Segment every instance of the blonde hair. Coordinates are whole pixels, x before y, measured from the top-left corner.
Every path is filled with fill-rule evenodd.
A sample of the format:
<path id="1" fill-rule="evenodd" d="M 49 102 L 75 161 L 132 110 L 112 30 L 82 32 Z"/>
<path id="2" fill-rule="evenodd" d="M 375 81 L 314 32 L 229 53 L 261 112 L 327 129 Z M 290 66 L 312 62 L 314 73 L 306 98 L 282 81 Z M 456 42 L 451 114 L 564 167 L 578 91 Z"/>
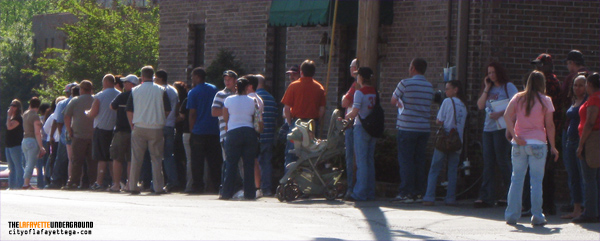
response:
<path id="1" fill-rule="evenodd" d="M 519 93 L 519 97 L 525 97 L 523 98 L 519 98 L 518 102 L 525 106 L 526 116 L 529 116 L 530 112 L 534 105 L 536 99 L 539 101 L 545 111 L 546 108 L 541 100 L 540 93 L 545 95 L 546 89 L 545 85 L 546 79 L 543 73 L 539 71 L 535 70 L 529 75 L 527 82 L 525 90 L 523 92 Z"/>

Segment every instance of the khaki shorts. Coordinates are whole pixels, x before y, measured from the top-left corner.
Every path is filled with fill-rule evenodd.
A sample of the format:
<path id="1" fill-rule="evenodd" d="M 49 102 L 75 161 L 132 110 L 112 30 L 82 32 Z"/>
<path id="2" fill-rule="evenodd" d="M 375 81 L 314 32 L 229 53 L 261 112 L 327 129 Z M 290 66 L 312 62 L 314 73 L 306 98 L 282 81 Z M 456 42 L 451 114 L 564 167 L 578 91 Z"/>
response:
<path id="1" fill-rule="evenodd" d="M 115 132 L 113 136 L 112 142 L 110 148 L 110 156 L 112 160 L 116 160 L 122 162 L 131 162 L 131 133 L 127 132 L 119 131 L 121 132 Z"/>

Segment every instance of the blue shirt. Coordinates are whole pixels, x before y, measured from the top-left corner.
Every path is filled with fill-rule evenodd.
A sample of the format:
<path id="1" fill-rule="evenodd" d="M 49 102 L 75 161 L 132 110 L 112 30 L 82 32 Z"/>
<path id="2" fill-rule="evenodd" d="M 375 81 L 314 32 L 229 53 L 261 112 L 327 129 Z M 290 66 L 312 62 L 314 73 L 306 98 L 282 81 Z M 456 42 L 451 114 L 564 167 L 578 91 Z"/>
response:
<path id="1" fill-rule="evenodd" d="M 219 121 L 217 117 L 213 117 L 211 113 L 213 101 L 214 97 L 218 91 L 214 85 L 207 83 L 201 83 L 196 86 L 191 90 L 189 91 L 188 96 L 187 109 L 196 109 L 196 118 L 193 130 L 191 130 L 192 133 L 198 135 L 219 135 Z"/>
<path id="2" fill-rule="evenodd" d="M 498 87 L 494 85 L 489 91 L 487 95 L 486 104 L 486 111 L 491 109 L 492 105 L 491 102 L 496 101 L 504 100 L 506 99 L 510 100 L 518 91 L 516 87 L 513 83 L 509 82 L 505 84 L 507 86 L 501 85 L 503 86 Z M 489 117 L 489 112 L 488 112 L 485 119 L 484 123 L 484 127 L 483 132 L 491 132 L 501 130 L 498 126 L 497 121 Z"/>
<path id="3" fill-rule="evenodd" d="M 396 124 L 397 129 L 406 131 L 425 132 L 431 132 L 430 125 L 431 109 L 431 105 L 433 98 L 433 88 L 431 83 L 427 81 L 423 75 L 414 75 L 412 78 L 401 80 L 393 94 L 395 98 L 403 102 L 404 108 L 402 114 L 398 116 Z"/>
<path id="4" fill-rule="evenodd" d="M 256 93 L 260 96 L 264 103 L 263 114 L 264 129 L 260 136 L 260 143 L 273 143 L 274 139 L 275 127 L 277 113 L 277 104 L 273 96 L 269 93 L 263 88 L 261 88 L 256 90 Z"/>
<path id="5" fill-rule="evenodd" d="M 64 123 L 64 110 L 73 97 L 72 96 L 58 103 L 55 110 L 56 116 L 56 122 L 59 123 Z M 66 145 L 66 134 L 65 136 L 66 131 L 66 127 L 64 124 L 63 127 L 61 131 L 60 140 L 60 142 Z"/>

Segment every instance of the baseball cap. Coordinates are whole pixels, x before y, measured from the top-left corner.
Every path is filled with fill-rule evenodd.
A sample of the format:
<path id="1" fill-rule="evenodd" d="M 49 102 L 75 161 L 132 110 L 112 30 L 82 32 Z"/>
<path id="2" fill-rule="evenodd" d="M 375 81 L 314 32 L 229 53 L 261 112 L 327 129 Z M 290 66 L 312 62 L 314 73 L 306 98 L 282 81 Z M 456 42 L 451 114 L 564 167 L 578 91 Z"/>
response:
<path id="1" fill-rule="evenodd" d="M 76 82 L 72 82 L 74 83 L 67 84 L 65 87 L 65 88 L 64 92 L 66 93 L 70 93 L 72 88 L 78 85 Z"/>
<path id="2" fill-rule="evenodd" d="M 286 73 L 286 74 L 293 73 L 299 73 L 299 66 L 297 65 L 293 65 Z"/>
<path id="3" fill-rule="evenodd" d="M 550 55 L 546 53 L 542 53 L 535 59 L 531 61 L 531 64 L 535 64 L 539 63 L 546 64 L 551 64 L 553 63 L 551 55 Z"/>
<path id="4" fill-rule="evenodd" d="M 568 54 L 568 55 L 565 61 L 569 60 L 573 61 L 578 64 L 584 64 L 584 60 L 583 55 L 579 50 L 571 50 Z"/>
<path id="5" fill-rule="evenodd" d="M 121 81 L 124 82 L 129 82 L 135 85 L 138 85 L 139 83 L 139 79 L 136 75 L 130 74 L 125 77 L 121 78 Z"/>
<path id="6" fill-rule="evenodd" d="M 223 76 L 229 76 L 235 79 L 239 78 L 238 77 L 237 73 L 232 70 L 227 70 L 223 72 Z"/>

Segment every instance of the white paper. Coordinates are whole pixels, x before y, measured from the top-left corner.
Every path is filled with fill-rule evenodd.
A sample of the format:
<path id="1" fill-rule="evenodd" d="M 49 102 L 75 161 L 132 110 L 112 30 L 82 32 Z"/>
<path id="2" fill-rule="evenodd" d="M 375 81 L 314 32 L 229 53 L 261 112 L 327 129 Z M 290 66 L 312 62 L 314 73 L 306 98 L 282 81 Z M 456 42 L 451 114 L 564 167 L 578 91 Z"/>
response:
<path id="1" fill-rule="evenodd" d="M 403 104 L 402 100 L 398 100 L 399 104 L 397 104 L 403 107 L 399 107 L 398 110 L 398 115 L 401 115 L 404 109 L 404 102 Z"/>
<path id="2" fill-rule="evenodd" d="M 497 112 L 502 111 L 506 109 L 509 102 L 509 99 L 503 99 L 505 100 L 495 101 L 491 102 L 492 110 L 493 112 Z M 499 129 L 504 129 L 506 128 L 506 124 L 505 120 L 503 116 L 502 116 L 496 120 L 497 125 Z"/>

